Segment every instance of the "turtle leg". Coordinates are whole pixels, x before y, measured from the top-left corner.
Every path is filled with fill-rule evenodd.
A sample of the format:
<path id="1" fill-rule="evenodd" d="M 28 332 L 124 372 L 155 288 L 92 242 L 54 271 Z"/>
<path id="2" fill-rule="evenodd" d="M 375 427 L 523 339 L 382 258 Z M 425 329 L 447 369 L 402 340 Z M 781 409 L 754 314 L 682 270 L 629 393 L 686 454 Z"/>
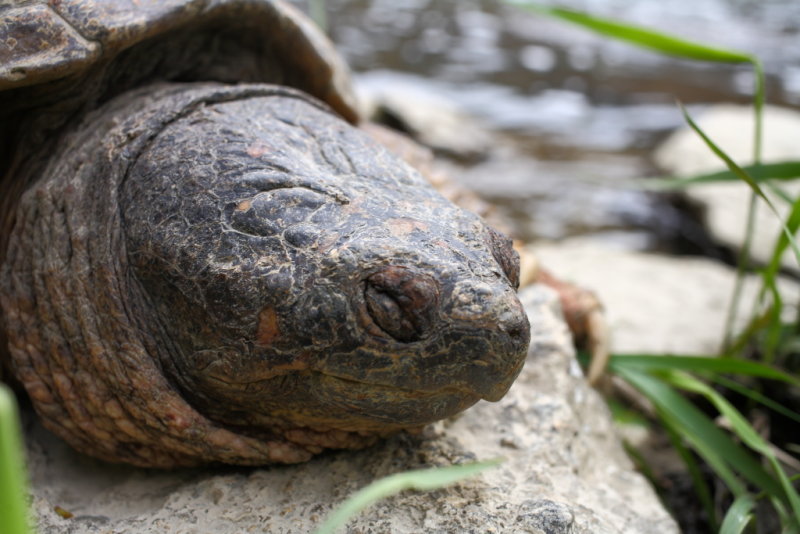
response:
<path id="1" fill-rule="evenodd" d="M 610 343 L 608 326 L 603 305 L 595 293 L 587 289 L 561 279 L 541 266 L 535 255 L 522 243 L 517 242 L 514 246 L 520 256 L 520 288 L 537 283 L 545 285 L 557 292 L 564 317 L 577 348 L 588 351 L 591 361 L 587 374 L 587 380 L 593 386 L 597 385 L 604 372 L 610 357 Z"/>
<path id="2" fill-rule="evenodd" d="M 591 358 L 587 374 L 587 380 L 592 385 L 596 385 L 603 375 L 610 357 L 608 327 L 603 307 L 596 295 L 591 291 L 571 283 L 561 280 L 545 269 L 539 269 L 534 276 L 534 281 L 549 286 L 558 293 L 565 320 L 573 336 L 575 343 L 578 348 L 587 350 Z"/>

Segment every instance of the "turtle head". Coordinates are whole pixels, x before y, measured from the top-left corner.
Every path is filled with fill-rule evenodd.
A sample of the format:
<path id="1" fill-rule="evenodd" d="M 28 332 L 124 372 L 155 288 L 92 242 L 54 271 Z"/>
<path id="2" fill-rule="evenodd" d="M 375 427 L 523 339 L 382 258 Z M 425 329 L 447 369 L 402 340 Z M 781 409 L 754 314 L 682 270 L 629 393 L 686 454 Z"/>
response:
<path id="1" fill-rule="evenodd" d="M 436 193 L 417 173 L 364 134 L 295 92 L 231 101 L 197 108 L 164 127 L 139 155 L 119 190 L 128 260 L 140 296 L 154 312 L 161 366 L 195 407 L 210 418 L 241 428 L 303 428 L 377 434 L 418 426 L 458 413 L 482 398 L 494 401 L 503 396 L 523 366 L 529 340 L 529 324 L 516 294 L 519 277 L 518 259 L 508 239 L 488 227 L 480 218 L 457 207 Z"/>

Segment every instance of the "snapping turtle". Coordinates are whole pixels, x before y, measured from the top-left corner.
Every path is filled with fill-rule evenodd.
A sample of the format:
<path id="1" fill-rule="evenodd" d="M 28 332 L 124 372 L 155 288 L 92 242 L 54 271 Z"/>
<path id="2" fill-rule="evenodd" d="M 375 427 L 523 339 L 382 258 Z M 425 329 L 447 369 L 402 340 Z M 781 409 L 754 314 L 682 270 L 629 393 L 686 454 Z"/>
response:
<path id="1" fill-rule="evenodd" d="M 522 367 L 529 340 L 529 324 L 515 293 L 519 277 L 518 259 L 508 239 L 437 194 L 419 174 L 356 127 L 358 120 L 345 68 L 322 35 L 292 7 L 276 0 L 41 0 L 18 5 L 0 4 L 0 198 L 0 301 L 9 369 L 26 390 L 46 426 L 79 450 L 107 460 L 161 468 L 215 462 L 242 464 L 303 461 L 326 448 L 358 448 L 397 430 L 412 429 L 459 412 L 481 399 L 501 399 Z"/>

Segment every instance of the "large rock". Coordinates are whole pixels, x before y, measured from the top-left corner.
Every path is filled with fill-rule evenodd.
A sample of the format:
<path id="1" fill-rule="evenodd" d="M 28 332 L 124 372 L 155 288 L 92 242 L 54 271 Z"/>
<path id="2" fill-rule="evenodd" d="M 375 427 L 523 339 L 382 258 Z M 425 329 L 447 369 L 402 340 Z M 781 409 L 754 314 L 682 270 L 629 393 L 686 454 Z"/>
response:
<path id="1" fill-rule="evenodd" d="M 27 417 L 26 430 L 34 501 L 41 533 L 240 533 L 245 532 L 308 533 L 346 496 L 376 479 L 410 469 L 501 457 L 507 458 L 500 467 L 446 489 L 428 493 L 407 492 L 371 507 L 351 523 L 348 532 L 492 532 L 565 534 L 646 533 L 660 534 L 677 533 L 677 528 L 644 479 L 633 470 L 618 441 L 607 408 L 597 394 L 587 386 L 574 360 L 570 340 L 551 291 L 537 286 L 525 290 L 523 298 L 531 320 L 533 340 L 527 365 L 507 396 L 497 404 L 481 403 L 457 418 L 429 426 L 420 436 L 399 435 L 365 451 L 330 453 L 305 464 L 254 469 L 228 468 L 159 472 L 109 465 L 78 455 L 40 428 L 33 417 Z M 57 505 L 75 515 L 66 520 L 53 510 Z"/>
<path id="2" fill-rule="evenodd" d="M 603 305 L 610 332 L 612 352 L 632 353 L 713 355 L 719 352 L 723 339 L 726 317 L 736 278 L 735 270 L 727 265 L 700 257 L 670 257 L 604 247 L 586 239 L 574 239 L 556 244 L 540 244 L 530 247 L 541 263 L 564 280 L 594 291 Z M 742 294 L 742 312 L 737 319 L 735 328 L 742 329 L 761 285 L 756 276 L 747 276 Z M 796 282 L 781 279 L 779 286 L 785 302 L 791 304 L 798 302 L 800 291 Z M 796 309 L 787 309 L 787 320 L 791 320 Z"/>
<path id="3" fill-rule="evenodd" d="M 704 184 L 686 189 L 686 194 L 705 207 L 707 224 L 710 232 L 719 242 L 738 249 L 744 241 L 746 215 L 752 190 L 742 182 Z M 698 118 L 697 123 L 711 139 L 741 166 L 753 163 L 753 142 L 754 120 L 752 107 L 723 104 L 712 107 Z M 662 169 L 676 176 L 688 176 L 722 170 L 726 167 L 693 131 L 685 126 L 672 134 L 655 152 L 655 161 Z M 767 105 L 764 110 L 763 150 L 762 161 L 766 163 L 800 159 L 800 112 Z M 756 231 L 752 243 L 752 257 L 763 263 L 769 261 L 777 237 L 781 229 L 779 219 L 760 201 L 755 225 Z M 794 198 L 800 197 L 800 181 L 779 183 Z M 772 198 L 784 220 L 788 215 L 790 207 L 780 199 Z M 784 257 L 784 265 L 797 270 L 798 264 L 789 251 Z"/>

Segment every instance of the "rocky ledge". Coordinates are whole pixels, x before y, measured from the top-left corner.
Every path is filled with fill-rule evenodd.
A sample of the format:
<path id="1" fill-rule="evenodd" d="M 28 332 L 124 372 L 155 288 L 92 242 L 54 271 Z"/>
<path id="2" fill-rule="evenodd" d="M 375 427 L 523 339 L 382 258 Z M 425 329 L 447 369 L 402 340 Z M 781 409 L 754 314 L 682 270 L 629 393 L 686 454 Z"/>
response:
<path id="1" fill-rule="evenodd" d="M 498 403 L 480 403 L 457 418 L 432 425 L 419 435 L 400 435 L 366 451 L 329 453 L 302 465 L 265 467 L 258 469 L 226 468 L 163 472 L 108 465 L 75 453 L 40 427 L 32 415 L 24 414 L 33 498 L 40 532 L 77 534 L 100 533 L 304 533 L 309 532 L 348 495 L 378 478 L 407 470 L 503 457 L 501 466 L 446 489 L 430 492 L 407 492 L 371 507 L 351 522 L 347 532 L 461 532 L 545 533 L 549 534 L 676 533 L 678 529 L 643 477 L 636 473 L 621 447 L 603 400 L 588 387 L 575 361 L 571 342 L 552 291 L 534 285 L 522 294 L 532 325 L 532 343 L 525 369 L 507 396 Z"/>

